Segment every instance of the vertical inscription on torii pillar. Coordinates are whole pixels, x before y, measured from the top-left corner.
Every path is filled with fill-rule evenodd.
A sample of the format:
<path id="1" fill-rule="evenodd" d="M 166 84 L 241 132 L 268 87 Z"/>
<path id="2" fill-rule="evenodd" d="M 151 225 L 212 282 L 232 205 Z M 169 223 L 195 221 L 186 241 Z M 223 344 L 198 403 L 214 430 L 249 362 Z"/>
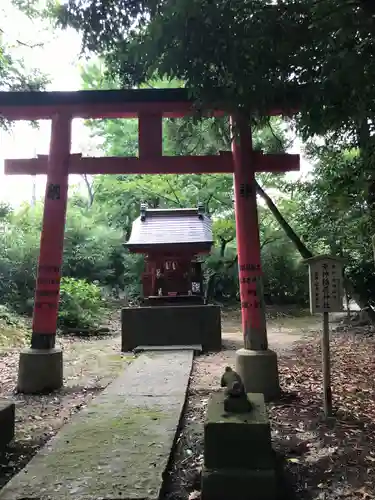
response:
<path id="1" fill-rule="evenodd" d="M 57 311 L 57 306 L 59 297 L 59 293 L 61 274 L 61 267 L 58 265 L 47 265 L 40 263 L 38 267 L 38 276 L 35 297 L 35 309 L 43 309 L 45 312 L 50 310 Z M 50 182 L 47 184 L 46 191 L 46 200 L 57 201 L 61 200 L 61 188 L 60 184 Z"/>
<path id="2" fill-rule="evenodd" d="M 242 291 L 241 302 L 241 308 L 246 309 L 259 309 L 261 306 L 261 300 L 259 296 L 259 280 L 261 269 L 259 264 L 245 264 L 239 266 L 240 278 L 240 285 L 246 285 L 241 288 L 245 288 L 245 292 Z M 254 321 L 257 315 L 251 315 L 250 321 L 253 326 L 260 326 Z"/>
<path id="3" fill-rule="evenodd" d="M 253 311 L 262 307 L 261 286 L 260 280 L 261 276 L 261 267 L 260 263 L 245 263 L 239 265 L 240 287 L 241 309 L 249 310 L 248 321 L 249 326 L 257 328 L 261 326 L 259 315 Z M 246 200 L 255 195 L 253 187 L 250 183 L 241 183 L 239 189 L 240 198 L 244 198 Z"/>
<path id="4" fill-rule="evenodd" d="M 38 269 L 38 275 L 36 292 L 35 297 L 35 308 L 40 309 L 57 310 L 57 303 L 59 295 L 60 275 L 60 266 L 53 266 L 41 265 Z"/>
<path id="5" fill-rule="evenodd" d="M 46 197 L 47 199 L 52 200 L 60 200 L 60 185 L 58 184 L 49 183 L 47 186 Z"/>

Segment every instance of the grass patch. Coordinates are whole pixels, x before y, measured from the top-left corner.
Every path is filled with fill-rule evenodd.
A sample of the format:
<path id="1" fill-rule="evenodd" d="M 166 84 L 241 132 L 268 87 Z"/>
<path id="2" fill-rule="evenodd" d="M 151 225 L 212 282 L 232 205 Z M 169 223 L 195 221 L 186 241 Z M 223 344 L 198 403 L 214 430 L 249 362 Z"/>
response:
<path id="1" fill-rule="evenodd" d="M 6 306 L 0 306 L 0 349 L 17 347 L 21 347 L 30 341 L 31 333 L 23 319 L 19 316 L 12 312 Z"/>
<path id="2" fill-rule="evenodd" d="M 5 324 L 0 320 L 0 349 L 17 347 L 21 347 L 28 343 L 31 335 L 29 331 L 25 329 L 20 329 L 15 327 L 11 327 Z"/>

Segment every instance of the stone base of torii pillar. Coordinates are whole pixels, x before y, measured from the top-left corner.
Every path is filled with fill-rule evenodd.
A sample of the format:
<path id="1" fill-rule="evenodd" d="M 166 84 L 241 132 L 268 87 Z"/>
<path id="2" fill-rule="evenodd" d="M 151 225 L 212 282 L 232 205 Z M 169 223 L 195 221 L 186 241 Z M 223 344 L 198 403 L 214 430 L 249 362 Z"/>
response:
<path id="1" fill-rule="evenodd" d="M 263 393 L 266 401 L 277 399 L 281 393 L 279 381 L 277 356 L 275 352 L 269 349 L 265 350 L 252 350 L 243 348 L 236 351 L 236 361 L 235 365 L 237 373 L 241 376 L 247 393 Z"/>
<path id="2" fill-rule="evenodd" d="M 17 391 L 26 394 L 38 394 L 45 393 L 60 389 L 63 385 L 63 354 L 60 348 L 43 349 L 27 348 L 20 352 L 18 376 Z"/>

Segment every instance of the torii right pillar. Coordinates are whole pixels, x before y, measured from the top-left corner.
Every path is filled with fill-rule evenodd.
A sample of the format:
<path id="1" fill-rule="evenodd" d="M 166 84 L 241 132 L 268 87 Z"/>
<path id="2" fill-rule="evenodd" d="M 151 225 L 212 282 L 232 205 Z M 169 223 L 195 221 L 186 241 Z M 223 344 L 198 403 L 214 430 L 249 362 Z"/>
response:
<path id="1" fill-rule="evenodd" d="M 231 118 L 233 139 L 232 146 L 234 169 L 235 207 L 240 293 L 244 347 L 236 352 L 236 370 L 240 375 L 243 381 L 247 392 L 258 393 L 263 393 L 266 401 L 272 400 L 280 395 L 280 390 L 277 359 L 276 353 L 268 348 L 265 308 L 263 292 L 261 258 L 255 179 L 255 157 L 252 146 L 251 126 L 249 120 L 245 116 L 238 115 Z"/>

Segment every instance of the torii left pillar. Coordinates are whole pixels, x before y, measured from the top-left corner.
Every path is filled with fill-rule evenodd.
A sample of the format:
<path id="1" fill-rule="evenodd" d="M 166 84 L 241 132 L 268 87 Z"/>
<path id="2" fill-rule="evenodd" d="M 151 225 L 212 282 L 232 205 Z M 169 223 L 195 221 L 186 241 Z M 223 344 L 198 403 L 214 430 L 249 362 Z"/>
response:
<path id="1" fill-rule="evenodd" d="M 43 220 L 34 307 L 31 346 L 21 352 L 19 362 L 18 385 L 18 391 L 25 393 L 40 393 L 55 390 L 61 388 L 63 384 L 63 361 L 62 350 L 55 346 L 63 249 L 68 189 L 68 177 L 71 141 L 71 116 L 62 113 L 55 115 L 52 119 L 51 136 Z"/>

